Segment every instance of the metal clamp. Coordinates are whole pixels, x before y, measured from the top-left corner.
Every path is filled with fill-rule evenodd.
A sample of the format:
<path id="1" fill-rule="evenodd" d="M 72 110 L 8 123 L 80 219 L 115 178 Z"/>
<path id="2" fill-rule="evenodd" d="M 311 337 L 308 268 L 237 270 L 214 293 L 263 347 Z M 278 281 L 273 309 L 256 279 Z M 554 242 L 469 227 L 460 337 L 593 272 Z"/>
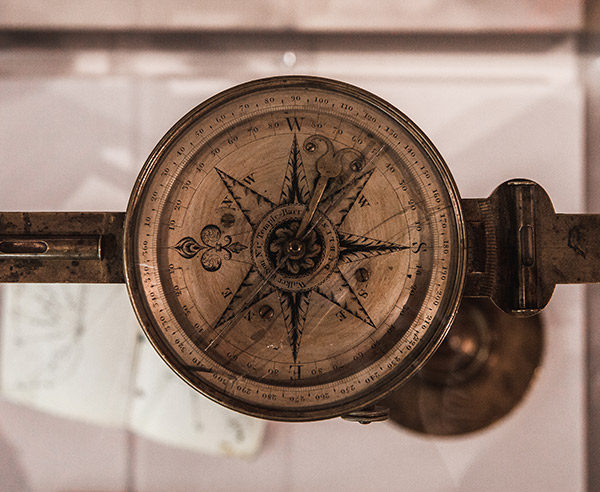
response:
<path id="1" fill-rule="evenodd" d="M 600 215 L 572 214 L 556 214 L 551 201 L 544 189 L 532 180 L 515 179 L 503 183 L 486 199 L 463 199 L 462 203 L 467 231 L 468 251 L 468 268 L 464 297 L 490 297 L 495 304 L 507 313 L 524 316 L 536 314 L 548 304 L 557 283 L 587 283 L 600 282 Z"/>

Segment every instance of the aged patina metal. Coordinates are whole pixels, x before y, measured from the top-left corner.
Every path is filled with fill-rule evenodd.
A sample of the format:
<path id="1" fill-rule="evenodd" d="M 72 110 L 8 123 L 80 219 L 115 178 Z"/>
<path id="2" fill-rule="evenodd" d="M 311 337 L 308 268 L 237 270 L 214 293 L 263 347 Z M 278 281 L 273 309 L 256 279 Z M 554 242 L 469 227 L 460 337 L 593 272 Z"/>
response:
<path id="1" fill-rule="evenodd" d="M 76 212 L 1 212 L 0 217 L 0 282 L 25 282 L 48 283 L 70 282 L 83 283 L 121 283 L 125 281 L 123 271 L 123 227 L 125 214 L 121 212 L 80 213 Z"/>
<path id="2" fill-rule="evenodd" d="M 599 216 L 556 214 L 543 188 L 528 180 L 512 180 L 498 187 L 488 199 L 461 199 L 446 164 L 426 135 L 404 114 L 370 93 L 344 83 L 320 78 L 289 76 L 252 81 L 217 95 L 185 115 L 155 147 L 138 178 L 126 213 L 0 213 L 0 282 L 126 282 L 137 316 L 154 347 L 177 374 L 202 393 L 231 408 L 259 417 L 290 421 L 313 420 L 341 416 L 362 422 L 382 420 L 386 413 L 373 406 L 415 373 L 442 343 L 463 297 L 489 298 L 504 311 L 521 316 L 535 314 L 547 304 L 556 284 L 600 281 Z"/>
<path id="3" fill-rule="evenodd" d="M 522 316 L 536 314 L 548 304 L 556 284 L 592 283 L 600 281 L 600 215 L 576 214 L 556 214 L 550 199 L 542 187 L 533 181 L 521 179 L 514 179 L 503 183 L 487 199 L 465 199 L 461 202 L 467 231 L 468 269 L 464 292 L 464 297 L 488 297 L 505 312 Z"/>
<path id="4" fill-rule="evenodd" d="M 385 421 L 389 418 L 390 412 L 389 406 L 387 404 L 380 405 L 376 405 L 368 407 L 343 415 L 342 416 L 343 419 L 351 422 L 356 422 L 364 425 L 372 423 Z"/>

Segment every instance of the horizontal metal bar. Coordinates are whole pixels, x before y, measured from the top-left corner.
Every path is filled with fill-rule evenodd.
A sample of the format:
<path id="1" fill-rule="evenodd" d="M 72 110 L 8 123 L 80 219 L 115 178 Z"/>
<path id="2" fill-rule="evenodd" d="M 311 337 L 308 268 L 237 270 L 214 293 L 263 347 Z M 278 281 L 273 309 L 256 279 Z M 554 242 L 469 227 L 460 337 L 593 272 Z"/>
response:
<path id="1" fill-rule="evenodd" d="M 60 283 L 64 282 L 81 283 L 124 283 L 123 264 L 123 229 L 125 214 L 121 212 L 93 212 L 89 213 L 77 212 L 0 212 L 0 282 Z"/>

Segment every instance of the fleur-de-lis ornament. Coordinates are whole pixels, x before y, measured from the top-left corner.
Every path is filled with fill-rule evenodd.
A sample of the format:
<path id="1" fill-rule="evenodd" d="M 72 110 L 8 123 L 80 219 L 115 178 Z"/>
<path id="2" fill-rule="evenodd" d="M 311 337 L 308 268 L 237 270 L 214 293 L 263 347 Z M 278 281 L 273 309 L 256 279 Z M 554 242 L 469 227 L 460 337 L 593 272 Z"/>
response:
<path id="1" fill-rule="evenodd" d="M 200 237 L 202 244 L 198 243 L 195 239 L 189 236 L 182 238 L 174 247 L 183 258 L 190 259 L 196 256 L 199 252 L 203 251 L 200 260 L 203 268 L 209 272 L 213 272 L 219 270 L 223 260 L 230 260 L 234 254 L 238 254 L 248 247 L 239 242 L 232 242 L 231 236 L 227 235 L 223 236 L 219 227 L 213 224 L 204 227 L 201 232 Z"/>

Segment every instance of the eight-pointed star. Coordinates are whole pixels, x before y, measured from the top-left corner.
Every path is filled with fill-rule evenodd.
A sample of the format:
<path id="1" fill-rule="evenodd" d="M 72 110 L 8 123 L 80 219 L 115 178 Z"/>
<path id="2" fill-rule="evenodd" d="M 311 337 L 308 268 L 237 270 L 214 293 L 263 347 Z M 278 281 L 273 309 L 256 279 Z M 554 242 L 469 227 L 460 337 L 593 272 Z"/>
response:
<path id="1" fill-rule="evenodd" d="M 344 221 L 373 173 L 372 169 L 359 175 L 345 185 L 325 197 L 320 206 L 320 210 L 327 216 L 337 230 L 339 243 L 339 252 L 338 263 L 325 283 L 310 290 L 298 292 L 290 292 L 274 287 L 269 283 L 264 281 L 254 265 L 249 270 L 221 315 L 214 325 L 218 337 L 228 331 L 246 311 L 275 291 L 280 302 L 294 363 L 297 361 L 307 313 L 313 296 L 321 296 L 356 318 L 374 328 L 374 324 L 357 295 L 339 268 L 339 264 L 363 260 L 374 256 L 388 254 L 407 249 L 408 247 L 389 242 L 352 234 L 342 231 Z M 288 162 L 278 203 L 274 203 L 268 198 L 258 193 L 242 182 L 215 168 L 221 180 L 254 231 L 262 218 L 274 208 L 288 204 L 307 204 L 310 199 L 310 191 L 296 136 L 294 135 L 289 155 Z M 257 293 L 253 292 L 262 284 Z"/>

